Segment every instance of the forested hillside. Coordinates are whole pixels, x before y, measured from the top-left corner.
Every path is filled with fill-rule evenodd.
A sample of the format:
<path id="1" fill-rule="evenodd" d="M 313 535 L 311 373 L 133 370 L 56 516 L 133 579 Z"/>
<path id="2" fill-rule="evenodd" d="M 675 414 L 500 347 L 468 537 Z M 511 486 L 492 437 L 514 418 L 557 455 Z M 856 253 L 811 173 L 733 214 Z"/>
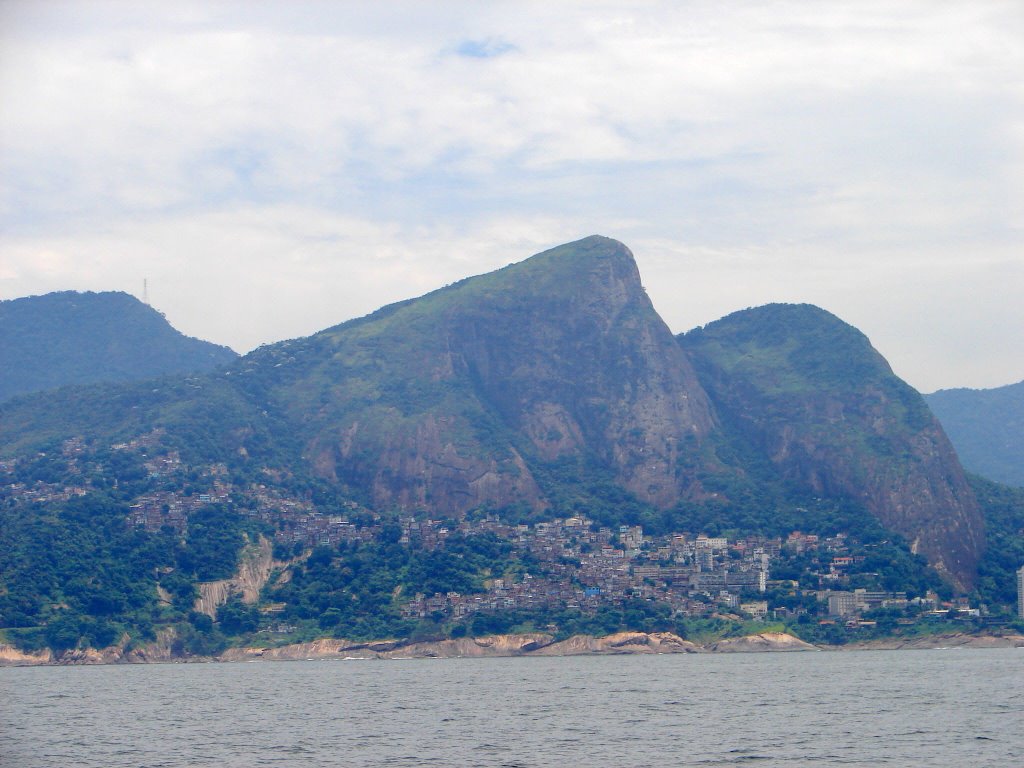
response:
<path id="1" fill-rule="evenodd" d="M 0 401 L 19 394 L 52 389 L 66 385 L 139 380 L 163 375 L 207 371 L 233 360 L 237 355 L 228 348 L 185 336 L 172 328 L 160 313 L 129 295 L 121 292 L 85 293 L 67 291 L 0 302 Z"/>
<path id="2" fill-rule="evenodd" d="M 1010 385 L 991 389 L 957 389 L 941 390 L 924 397 L 942 424 L 966 469 L 995 481 L 1024 488 L 1024 382 Z"/>

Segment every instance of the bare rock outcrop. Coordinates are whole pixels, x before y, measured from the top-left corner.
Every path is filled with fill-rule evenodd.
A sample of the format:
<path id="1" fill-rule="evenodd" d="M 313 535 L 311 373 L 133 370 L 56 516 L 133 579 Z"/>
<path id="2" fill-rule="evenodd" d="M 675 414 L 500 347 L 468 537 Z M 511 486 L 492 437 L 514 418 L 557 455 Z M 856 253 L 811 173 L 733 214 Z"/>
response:
<path id="1" fill-rule="evenodd" d="M 619 655 L 635 654 L 720 653 L 820 650 L 814 646 L 786 633 L 766 633 L 722 640 L 703 647 L 669 632 L 630 632 L 626 631 L 600 637 L 578 635 L 556 642 L 553 636 L 545 633 L 512 634 L 406 643 L 395 641 L 362 643 L 336 639 L 327 639 L 270 649 L 230 649 L 219 658 L 224 661 L 347 658 L 411 659 L 418 658 L 462 658 L 524 656 Z"/>
<path id="2" fill-rule="evenodd" d="M 596 637 L 585 635 L 576 635 L 538 650 L 538 654 L 555 656 L 570 655 L 605 654 L 646 654 L 669 653 L 696 653 L 702 651 L 699 646 L 672 633 L 619 632 L 603 637 Z"/>
<path id="3" fill-rule="evenodd" d="M 718 641 L 707 646 L 707 650 L 714 653 L 767 652 L 817 651 L 819 648 L 787 633 L 762 633 L 736 638 L 729 638 Z"/>
<path id="4" fill-rule="evenodd" d="M 373 650 L 369 647 L 374 643 L 364 643 L 332 638 L 323 638 L 311 642 L 294 644 L 273 648 L 233 648 L 226 651 L 218 658 L 223 661 L 326 659 L 362 658 L 368 659 L 377 658 L 380 651 Z"/>
<path id="5" fill-rule="evenodd" d="M 410 643 L 381 654 L 382 658 L 448 658 L 514 656 L 528 654 L 547 646 L 553 639 L 551 635 L 539 633 L 525 633 L 527 634 L 498 635 L 475 638 L 461 638 L 430 642 Z"/>
<path id="6" fill-rule="evenodd" d="M 253 604 L 258 601 L 260 592 L 268 580 L 274 566 L 271 541 L 260 534 L 257 544 L 244 547 L 240 556 L 238 569 L 235 575 L 228 579 L 199 583 L 199 596 L 196 600 L 194 609 L 211 617 L 216 617 L 217 608 L 227 602 L 233 594 L 239 594 L 245 603 Z"/>
<path id="7" fill-rule="evenodd" d="M 53 653 L 48 649 L 31 652 L 22 651 L 10 645 L 4 644 L 0 644 L 0 666 L 34 666 L 50 664 L 53 662 Z"/>

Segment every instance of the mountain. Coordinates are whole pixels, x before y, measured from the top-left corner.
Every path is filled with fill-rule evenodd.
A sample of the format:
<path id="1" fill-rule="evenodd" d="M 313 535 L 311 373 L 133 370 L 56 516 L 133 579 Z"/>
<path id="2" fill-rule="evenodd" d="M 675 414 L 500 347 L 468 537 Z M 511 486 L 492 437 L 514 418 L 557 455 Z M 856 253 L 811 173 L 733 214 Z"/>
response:
<path id="1" fill-rule="evenodd" d="M 920 395 L 895 376 L 864 335 L 823 310 L 807 305 L 772 305 L 743 311 L 675 337 L 650 304 L 630 250 L 612 239 L 591 236 L 303 338 L 269 345 L 214 370 L 129 382 L 70 386 L 0 401 L 0 643 L 72 653 L 129 639 L 157 643 L 163 656 L 217 654 L 229 643 L 307 642 L 327 635 L 365 640 L 478 636 L 531 627 L 560 634 L 707 630 L 755 590 L 805 639 L 840 643 L 874 630 L 837 621 L 821 590 L 864 591 L 858 611 L 885 633 L 930 631 L 926 601 L 972 591 L 1005 616 L 1024 539 L 1024 491 L 966 477 L 951 446 Z M 915 600 L 901 609 L 882 604 L 900 590 Z"/>
<path id="2" fill-rule="evenodd" d="M 845 524 L 861 527 L 874 520 L 897 532 L 961 587 L 971 586 L 984 539 L 979 510 L 950 446 L 919 395 L 896 377 L 863 335 L 819 308 L 775 306 L 739 313 L 676 339 L 644 292 L 633 256 L 623 244 L 596 235 L 300 339 L 260 348 L 220 371 L 146 384 L 73 388 L 0 406 L 0 456 L 48 449 L 79 435 L 106 445 L 156 440 L 190 466 L 222 467 L 237 488 L 273 484 L 332 512 L 359 506 L 389 517 L 419 512 L 455 519 L 484 509 L 527 520 L 583 513 L 608 525 L 636 524 L 670 530 L 732 529 L 774 535 L 805 525 L 826 532 L 838 523 L 815 516 L 846 505 Z M 131 478 L 112 479 L 122 490 Z"/>
<path id="3" fill-rule="evenodd" d="M 615 481 L 643 501 L 663 508 L 675 502 L 693 480 L 679 470 L 678 455 L 687 443 L 699 443 L 714 427 L 708 401 L 689 364 L 645 294 L 632 256 L 625 246 L 603 237 L 593 237 L 543 253 L 491 274 L 468 280 L 316 335 L 313 358 L 296 354 L 295 364 L 307 371 L 302 380 L 278 390 L 292 423 L 302 423 L 305 457 L 322 477 L 349 483 L 366 492 L 375 507 L 419 508 L 436 506 L 460 513 L 481 505 L 548 504 L 532 466 L 592 460 L 612 473 Z"/>
<path id="4" fill-rule="evenodd" d="M 860 502 L 888 528 L 903 535 L 930 563 L 962 586 L 971 585 L 984 545 L 984 525 L 978 505 L 950 443 L 920 395 L 896 376 L 863 334 L 822 309 L 808 305 L 775 304 L 739 312 L 679 337 L 728 432 L 746 443 L 770 462 L 787 482 L 828 497 L 847 497 Z"/>
<path id="5" fill-rule="evenodd" d="M 943 425 L 963 464 L 967 469 L 995 481 L 1024 488 L 1024 381 L 998 388 L 978 390 L 965 388 L 942 390 L 925 396 L 925 400 Z"/>
<path id="6" fill-rule="evenodd" d="M 170 326 L 161 313 L 123 292 L 82 293 L 67 291 L 0 302 L 0 401 L 21 394 L 52 389 L 66 385 L 141 380 L 163 375 L 207 371 L 227 363 L 238 356 L 230 349 L 183 335 Z"/>
<path id="7" fill-rule="evenodd" d="M 686 461 L 713 429 L 714 415 L 688 361 L 643 290 L 633 256 L 625 246 L 607 238 L 593 237 L 543 253 L 487 275 L 469 279 L 305 338 L 260 348 L 221 372 L 151 385 L 69 391 L 7 409 L 0 421 L 0 445 L 28 447 L 82 433 L 120 441 L 142 432 L 163 428 L 175 446 L 196 462 L 218 460 L 233 466 L 260 461 L 327 482 L 344 495 L 381 510 L 432 508 L 460 514 L 475 507 L 520 505 L 536 511 L 546 509 L 559 493 L 592 470 L 642 503 L 664 508 L 699 488 Z"/>

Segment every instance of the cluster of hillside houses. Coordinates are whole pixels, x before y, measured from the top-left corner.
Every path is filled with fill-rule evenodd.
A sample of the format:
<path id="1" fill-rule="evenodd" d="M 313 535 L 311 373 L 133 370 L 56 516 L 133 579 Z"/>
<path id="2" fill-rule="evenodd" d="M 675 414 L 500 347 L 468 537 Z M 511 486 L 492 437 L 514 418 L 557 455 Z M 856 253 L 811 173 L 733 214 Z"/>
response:
<path id="1" fill-rule="evenodd" d="M 541 608 L 595 609 L 603 604 L 635 598 L 661 601 L 682 615 L 701 615 L 725 607 L 763 619 L 769 612 L 768 601 L 755 597 L 774 587 L 794 589 L 799 585 L 771 580 L 771 566 L 778 558 L 814 551 L 828 553 L 828 569 L 817 575 L 816 595 L 829 616 L 846 619 L 885 606 L 905 607 L 909 602 L 905 593 L 842 589 L 846 573 L 859 559 L 850 554 L 843 534 L 825 538 L 793 531 L 785 539 L 753 536 L 738 539 L 681 533 L 658 537 L 646 535 L 640 526 L 606 527 L 580 516 L 525 525 L 510 525 L 493 516 L 457 521 L 436 520 L 423 514 L 400 517 L 401 543 L 428 549 L 444 546 L 447 537 L 491 534 L 527 554 L 536 567 L 516 573 L 497 574 L 483 582 L 484 592 L 416 595 L 403 607 L 407 617 L 461 617 L 481 611 L 526 610 Z M 222 504 L 275 527 L 275 539 L 295 549 L 375 539 L 383 525 L 382 518 L 352 502 L 331 514 L 322 513 L 310 499 L 288 497 L 276 484 L 233 485 L 223 464 L 187 469 L 174 451 L 148 454 L 143 463 L 152 487 L 165 479 L 164 489 L 146 492 L 130 501 L 129 523 L 151 531 L 167 528 L 184 535 L 190 515 L 208 504 Z M 57 501 L 88 492 L 86 488 L 41 483 L 15 483 L 2 485 L 2 495 L 16 503 Z M 73 465 L 85 451 L 80 441 L 73 440 L 64 444 L 63 455 Z M 145 439 L 112 446 L 113 450 L 150 448 Z M 0 475 L 13 473 L 13 462 L 0 465 Z M 186 469 L 196 483 L 179 482 Z"/>

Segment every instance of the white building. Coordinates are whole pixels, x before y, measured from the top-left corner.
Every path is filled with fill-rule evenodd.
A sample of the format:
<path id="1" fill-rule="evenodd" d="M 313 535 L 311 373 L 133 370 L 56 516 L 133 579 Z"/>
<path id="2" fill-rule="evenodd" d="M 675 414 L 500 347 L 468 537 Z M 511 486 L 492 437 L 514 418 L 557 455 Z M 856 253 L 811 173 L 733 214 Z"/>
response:
<path id="1" fill-rule="evenodd" d="M 1024 618 L 1024 565 L 1017 572 L 1018 613 L 1019 618 Z"/>

